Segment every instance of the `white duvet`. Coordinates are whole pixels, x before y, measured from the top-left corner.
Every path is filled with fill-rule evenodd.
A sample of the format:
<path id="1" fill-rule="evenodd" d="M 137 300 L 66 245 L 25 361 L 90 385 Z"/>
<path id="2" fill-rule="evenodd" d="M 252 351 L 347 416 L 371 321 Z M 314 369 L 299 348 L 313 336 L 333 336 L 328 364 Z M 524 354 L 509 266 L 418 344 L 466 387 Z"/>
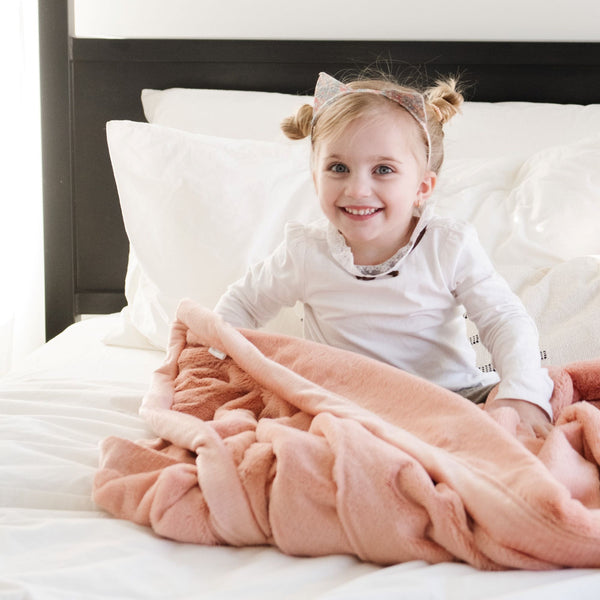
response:
<path id="1" fill-rule="evenodd" d="M 207 547 L 175 543 L 157 537 L 149 529 L 112 518 L 95 508 L 90 498 L 92 479 L 98 464 L 98 442 L 111 434 L 134 439 L 149 436 L 136 412 L 152 371 L 164 360 L 162 352 L 106 346 L 101 340 L 120 317 L 114 314 L 77 323 L 39 351 L 9 377 L 0 382 L 0 598 L 9 600 L 242 598 L 263 600 L 291 598 L 306 599 L 471 599 L 597 599 L 600 588 L 600 570 L 566 570 L 546 572 L 481 572 L 462 564 L 429 565 L 417 561 L 385 568 L 359 562 L 351 557 L 297 558 L 287 556 L 272 548 L 247 548 Z"/>

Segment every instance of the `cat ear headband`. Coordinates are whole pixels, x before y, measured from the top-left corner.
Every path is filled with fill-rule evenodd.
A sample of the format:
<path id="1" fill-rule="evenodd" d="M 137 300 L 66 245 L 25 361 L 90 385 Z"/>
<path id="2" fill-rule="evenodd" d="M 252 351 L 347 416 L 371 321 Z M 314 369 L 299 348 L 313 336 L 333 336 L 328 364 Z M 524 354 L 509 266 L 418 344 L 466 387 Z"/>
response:
<path id="1" fill-rule="evenodd" d="M 424 96 L 417 92 L 404 92 L 392 89 L 379 90 L 364 88 L 352 88 L 335 79 L 326 73 L 321 72 L 316 85 L 313 108 L 313 125 L 322 110 L 342 96 L 357 93 L 370 93 L 383 96 L 399 104 L 413 117 L 424 132 L 427 144 L 427 165 L 430 161 L 431 149 L 431 140 L 427 126 L 427 120 Z"/>

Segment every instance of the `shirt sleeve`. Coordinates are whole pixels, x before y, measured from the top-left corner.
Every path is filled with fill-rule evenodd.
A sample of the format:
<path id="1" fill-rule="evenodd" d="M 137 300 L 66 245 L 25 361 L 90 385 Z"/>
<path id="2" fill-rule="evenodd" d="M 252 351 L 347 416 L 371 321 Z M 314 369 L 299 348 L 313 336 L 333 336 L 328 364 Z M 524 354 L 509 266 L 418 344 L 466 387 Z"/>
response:
<path id="1" fill-rule="evenodd" d="M 552 418 L 550 399 L 553 388 L 553 382 L 546 369 L 541 367 L 538 330 L 517 295 L 513 293 L 506 281 L 497 273 L 478 239 L 475 229 L 468 224 L 462 236 L 455 235 L 455 262 L 452 282 L 454 295 L 465 308 L 469 317 L 477 326 L 482 342 L 491 354 L 493 364 L 500 377 L 498 398 L 512 398 L 528 401 L 539 406 Z"/>
<path id="2" fill-rule="evenodd" d="M 289 223 L 286 227 L 284 241 L 265 259 L 249 268 L 244 277 L 229 286 L 226 292 L 216 304 L 214 311 L 235 327 L 259 328 L 275 317 L 283 306 L 292 306 L 302 298 L 305 245 L 303 225 Z"/>

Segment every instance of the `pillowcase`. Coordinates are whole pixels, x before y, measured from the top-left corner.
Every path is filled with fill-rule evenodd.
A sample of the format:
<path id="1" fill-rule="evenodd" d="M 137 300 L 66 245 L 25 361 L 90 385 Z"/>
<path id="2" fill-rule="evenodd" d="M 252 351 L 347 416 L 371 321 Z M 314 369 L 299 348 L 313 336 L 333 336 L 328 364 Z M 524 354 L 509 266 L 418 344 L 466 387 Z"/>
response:
<path id="1" fill-rule="evenodd" d="M 228 285 L 243 275 L 248 267 L 270 253 L 282 239 L 285 223 L 290 220 L 308 223 L 321 215 L 309 170 L 309 156 L 306 144 L 290 144 L 211 137 L 145 123 L 126 121 L 112 121 L 107 124 L 108 145 L 131 251 L 125 289 L 128 304 L 126 315 L 137 331 L 156 348 L 166 348 L 170 324 L 180 298 L 189 297 L 212 309 Z M 288 311 L 276 328 L 290 334 L 299 334 L 299 316 Z M 106 342 L 125 344 L 127 332 L 125 327 L 120 335 L 109 336 Z M 139 337 L 130 344 L 139 346 Z"/>
<path id="2" fill-rule="evenodd" d="M 478 230 L 482 244 L 497 268 L 520 298 L 539 329 L 542 364 L 558 365 L 577 360 L 585 360 L 600 357 L 600 238 L 597 233 L 600 216 L 600 136 L 596 134 L 569 144 L 542 149 L 524 161 L 518 158 L 458 160 L 449 160 L 445 166 L 436 195 L 438 199 L 438 213 L 455 216 L 472 222 Z M 480 344 L 477 327 L 467 318 L 467 333 L 476 352 L 477 366 L 487 370 L 493 368 L 489 352 Z"/>
<path id="3" fill-rule="evenodd" d="M 600 105 L 567 105 L 519 102 L 482 103 L 465 101 L 461 112 L 445 126 L 445 152 L 448 159 L 487 159 L 516 157 L 522 160 L 536 152 L 552 146 L 571 143 L 600 130 Z M 164 90 L 143 90 L 141 96 L 144 113 L 148 122 L 198 133 L 227 137 L 289 142 L 278 128 L 282 119 L 295 113 L 299 106 L 305 103 L 312 104 L 313 97 L 263 92 L 171 88 Z"/>
<path id="4" fill-rule="evenodd" d="M 522 160 L 546 148 L 573 143 L 600 130 L 600 105 L 566 105 L 542 103 L 512 102 L 488 103 L 466 102 L 462 108 L 462 113 L 453 118 L 444 128 L 445 134 L 445 152 L 448 159 L 470 159 L 518 158 Z"/>
<path id="5" fill-rule="evenodd" d="M 532 155 L 521 167 L 506 202 L 512 225 L 501 248 L 496 253 L 499 262 L 517 264 L 527 255 L 529 265 L 543 267 L 582 256 L 600 253 L 598 227 L 600 220 L 600 134 L 592 136 L 573 143 L 549 148 Z"/>
<path id="6" fill-rule="evenodd" d="M 165 90 L 143 90 L 141 96 L 144 113 L 148 122 L 196 133 L 240 139 L 251 139 L 269 141 L 291 142 L 280 129 L 280 124 L 283 119 L 294 114 L 302 104 L 312 104 L 313 96 L 299 96 L 286 94 L 263 92 L 173 88 Z"/>
<path id="7" fill-rule="evenodd" d="M 524 269 L 532 271 L 585 255 L 600 254 L 598 227 L 600 218 L 600 135 L 596 134 L 569 144 L 547 148 L 533 154 L 525 160 L 514 157 L 490 159 L 476 159 L 448 160 L 443 168 L 435 194 L 438 213 L 464 219 L 474 224 L 478 231 L 483 245 L 500 272 L 507 277 Z M 510 281 L 514 288 L 517 282 Z"/>
<path id="8" fill-rule="evenodd" d="M 126 283 L 127 306 L 121 330 L 114 332 L 108 342 L 139 347 L 165 348 L 170 324 L 180 298 L 188 295 L 211 309 L 230 283 L 243 275 L 249 265 L 267 255 L 280 242 L 286 220 L 308 222 L 321 216 L 308 167 L 308 152 L 306 146 L 210 137 L 143 123 L 115 121 L 108 123 L 108 140 L 126 228 L 132 248 Z M 600 257 L 568 257 L 570 240 L 584 253 L 600 255 L 600 245 L 593 234 L 600 217 L 600 183 L 591 165 L 600 159 L 600 141 L 597 136 L 571 145 L 547 150 L 520 164 L 513 159 L 486 161 L 450 161 L 438 192 L 439 212 L 453 213 L 475 222 L 483 242 L 505 262 L 497 261 L 497 267 L 521 298 L 538 325 L 543 363 L 558 364 L 600 355 Z M 521 211 L 533 211 L 530 221 L 544 225 L 555 238 L 554 253 L 564 239 L 563 255 L 549 257 L 544 244 L 537 249 L 531 236 L 524 238 L 523 255 L 513 249 L 520 243 L 515 232 L 531 224 L 514 219 Z M 301 336 L 301 311 L 283 311 L 270 329 Z M 467 320 L 467 331 L 475 349 L 479 368 L 491 368 L 489 355 L 479 342 L 475 326 Z M 580 234 L 559 236 L 561 224 L 575 214 Z M 503 205 L 514 207 L 499 227 L 506 239 L 496 232 Z M 511 244 L 504 243 L 511 235 L 516 237 Z M 502 255 L 504 245 L 512 252 Z"/>
<path id="9" fill-rule="evenodd" d="M 573 361 L 597 359 L 600 355 L 600 255 L 594 256 L 583 256 L 559 263 L 554 266 L 535 270 L 529 280 L 521 284 L 517 291 L 528 312 L 538 327 L 542 365 L 563 365 Z M 481 345 L 475 325 L 467 319 L 467 333 L 476 352 L 477 367 L 487 370 L 493 369 L 490 353 Z"/>
<path id="10" fill-rule="evenodd" d="M 107 341 L 140 347 L 142 339 L 164 349 L 171 317 L 181 296 L 191 296 L 211 308 L 229 284 L 243 274 L 250 263 L 265 256 L 281 239 L 286 220 L 308 221 L 320 216 L 308 169 L 308 142 L 290 142 L 281 135 L 278 122 L 312 98 L 278 94 L 175 89 L 162 91 L 144 90 L 142 98 L 147 118 L 168 128 L 129 122 L 114 122 L 108 126 L 109 145 L 131 248 L 126 284 L 127 300 L 123 331 Z M 585 277 L 576 257 L 600 253 L 594 234 L 600 215 L 598 171 L 599 136 L 581 139 L 600 128 L 600 106 L 569 106 L 517 103 L 484 104 L 466 103 L 462 114 L 453 119 L 446 128 L 446 161 L 434 196 L 439 213 L 469 220 L 475 225 L 485 249 L 539 324 L 544 355 L 554 364 L 600 354 L 593 327 L 585 329 L 584 321 L 599 322 L 596 316 L 572 307 L 582 295 L 566 296 L 569 286 L 591 278 L 598 261 L 588 256 Z M 283 311 L 273 330 L 301 335 L 301 311 Z M 564 314 L 548 308 L 554 298 L 572 315 L 566 329 Z M 490 359 L 479 343 L 478 366 L 485 367 Z M 188 130 L 229 135 L 230 139 L 184 133 Z M 255 136 L 271 140 L 271 144 L 246 138 Z M 476 340 L 477 332 L 468 321 L 469 334 Z M 584 305 L 588 308 L 600 304 L 598 297 Z M 549 285 L 560 279 L 565 285 Z M 571 234 L 564 224 L 577 230 Z M 596 294 L 594 285 L 586 290 Z M 578 321 L 573 315 L 586 315 Z"/>

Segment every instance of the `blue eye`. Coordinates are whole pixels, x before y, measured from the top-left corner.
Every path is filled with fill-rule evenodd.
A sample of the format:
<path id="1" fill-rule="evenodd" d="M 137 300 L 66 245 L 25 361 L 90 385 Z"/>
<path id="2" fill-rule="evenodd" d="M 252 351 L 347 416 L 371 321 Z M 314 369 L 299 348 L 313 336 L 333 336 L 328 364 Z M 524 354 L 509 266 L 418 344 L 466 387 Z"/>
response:
<path id="1" fill-rule="evenodd" d="M 348 171 L 347 167 L 344 164 L 340 163 L 335 163 L 329 167 L 329 170 L 333 172 L 334 173 L 344 173 Z"/>
<path id="2" fill-rule="evenodd" d="M 384 165 L 379 165 L 375 170 L 376 174 L 383 175 L 393 173 L 393 169 L 391 167 Z"/>

